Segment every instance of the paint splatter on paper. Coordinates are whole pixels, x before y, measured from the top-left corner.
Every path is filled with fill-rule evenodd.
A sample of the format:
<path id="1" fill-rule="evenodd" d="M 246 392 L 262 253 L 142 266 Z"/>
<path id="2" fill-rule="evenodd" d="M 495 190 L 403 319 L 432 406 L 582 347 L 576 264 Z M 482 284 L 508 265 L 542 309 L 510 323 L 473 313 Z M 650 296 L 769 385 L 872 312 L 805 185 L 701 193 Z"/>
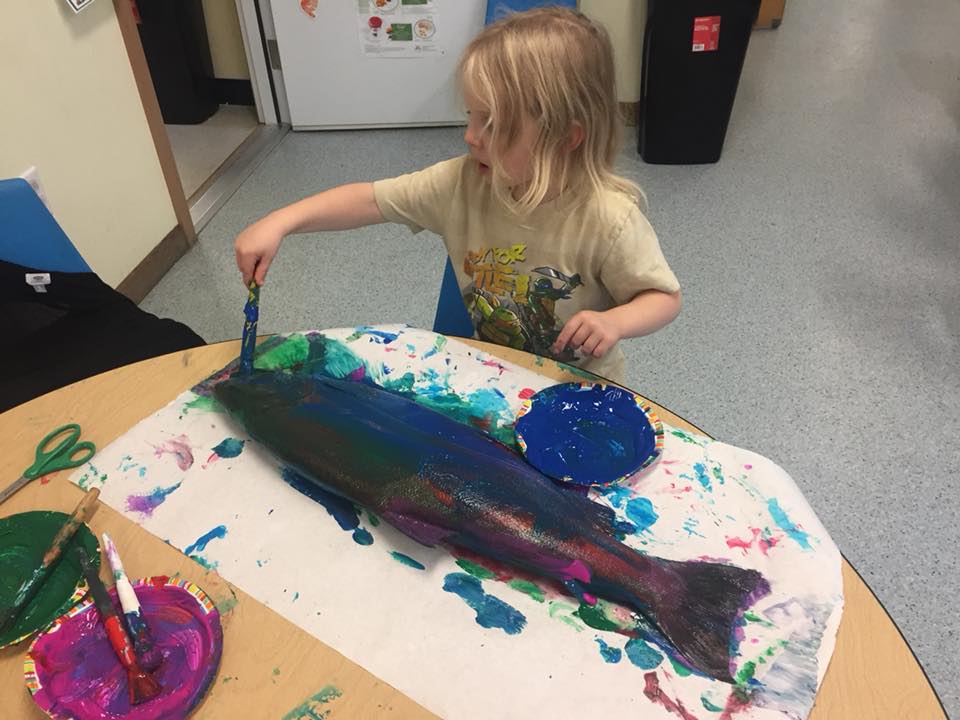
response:
<path id="1" fill-rule="evenodd" d="M 182 481 L 166 488 L 157 487 L 148 493 L 136 495 L 129 495 L 126 500 L 126 510 L 138 513 L 145 516 L 150 516 L 165 501 L 167 497 L 181 486 Z"/>
<path id="2" fill-rule="evenodd" d="M 210 561 L 201 554 L 206 550 L 207 543 L 215 539 L 223 539 L 227 534 L 227 529 L 225 525 L 220 525 L 201 535 L 195 542 L 184 548 L 184 553 L 208 569 L 213 570 L 218 567 L 217 561 Z"/>
<path id="3" fill-rule="evenodd" d="M 179 437 L 166 441 L 159 445 L 154 445 L 156 457 L 161 457 L 166 454 L 173 456 L 178 466 L 181 471 L 186 471 L 193 465 L 194 459 L 188 438 L 184 435 L 180 435 Z"/>
<path id="4" fill-rule="evenodd" d="M 525 616 L 507 603 L 483 591 L 481 583 L 478 579 L 465 573 L 450 573 L 445 577 L 443 589 L 462 598 L 465 603 L 476 612 L 476 622 L 484 628 L 498 628 L 510 635 L 515 635 L 520 633 L 526 624 Z"/>

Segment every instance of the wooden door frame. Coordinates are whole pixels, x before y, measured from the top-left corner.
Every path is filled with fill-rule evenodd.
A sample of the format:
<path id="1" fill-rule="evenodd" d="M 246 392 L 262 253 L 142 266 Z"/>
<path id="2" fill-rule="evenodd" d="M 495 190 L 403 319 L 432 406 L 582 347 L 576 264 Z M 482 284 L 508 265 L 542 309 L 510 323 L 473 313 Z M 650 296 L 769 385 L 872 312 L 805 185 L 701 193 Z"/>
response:
<path id="1" fill-rule="evenodd" d="M 136 302 L 142 300 L 179 258 L 197 242 L 197 235 L 164 123 L 132 9 L 130 0 L 113 0 L 119 27 L 126 49 L 147 122 L 174 211 L 177 224 L 119 285 L 118 289 Z"/>

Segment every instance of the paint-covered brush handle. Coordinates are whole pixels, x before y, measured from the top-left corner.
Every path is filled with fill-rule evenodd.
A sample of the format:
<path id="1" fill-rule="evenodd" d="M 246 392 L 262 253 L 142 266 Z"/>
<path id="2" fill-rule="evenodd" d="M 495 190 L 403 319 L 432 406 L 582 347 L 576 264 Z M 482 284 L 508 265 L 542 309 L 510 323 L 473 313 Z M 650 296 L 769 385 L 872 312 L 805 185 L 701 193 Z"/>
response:
<path id="1" fill-rule="evenodd" d="M 260 286 L 254 281 L 250 282 L 248 296 L 244 309 L 245 319 L 242 338 L 239 365 L 238 371 L 242 374 L 248 374 L 253 372 L 253 360 L 256 341 L 259 310 Z"/>
<path id="2" fill-rule="evenodd" d="M 61 556 L 64 549 L 69 543 L 79 527 L 93 514 L 99 494 L 99 489 L 93 488 L 87 492 L 55 536 L 43 557 L 41 564 L 21 585 L 11 605 L 0 609 L 0 633 L 5 632 L 24 608 L 34 597 Z"/>
<path id="3" fill-rule="evenodd" d="M 155 670 L 163 661 L 162 653 L 156 648 L 142 611 L 138 597 L 125 571 L 116 546 L 106 532 L 102 536 L 104 550 L 113 573 L 117 593 L 123 612 L 125 624 L 132 640 L 136 655 L 143 669 L 150 671 Z"/>

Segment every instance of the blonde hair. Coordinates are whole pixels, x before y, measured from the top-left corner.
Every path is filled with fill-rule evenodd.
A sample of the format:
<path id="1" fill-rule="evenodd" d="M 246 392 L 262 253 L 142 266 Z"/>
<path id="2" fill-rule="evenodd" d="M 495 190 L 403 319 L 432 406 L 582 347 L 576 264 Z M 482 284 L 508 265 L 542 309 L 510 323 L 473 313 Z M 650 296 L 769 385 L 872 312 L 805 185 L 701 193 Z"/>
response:
<path id="1" fill-rule="evenodd" d="M 613 164 L 620 145 L 623 124 L 616 96 L 613 54 L 607 31 L 580 13 L 563 8 L 547 7 L 513 14 L 485 28 L 469 45 L 460 60 L 459 77 L 463 90 L 473 96 L 489 113 L 488 127 L 494 196 L 520 214 L 526 214 L 542 203 L 551 187 L 576 194 L 579 200 L 610 189 L 626 195 L 643 208 L 646 200 L 638 185 L 614 173 Z M 532 178 L 519 197 L 515 197 L 496 161 L 518 139 L 525 115 L 539 128 L 532 155 Z M 570 149 L 571 134 L 577 123 L 583 128 L 583 138 L 577 147 Z"/>

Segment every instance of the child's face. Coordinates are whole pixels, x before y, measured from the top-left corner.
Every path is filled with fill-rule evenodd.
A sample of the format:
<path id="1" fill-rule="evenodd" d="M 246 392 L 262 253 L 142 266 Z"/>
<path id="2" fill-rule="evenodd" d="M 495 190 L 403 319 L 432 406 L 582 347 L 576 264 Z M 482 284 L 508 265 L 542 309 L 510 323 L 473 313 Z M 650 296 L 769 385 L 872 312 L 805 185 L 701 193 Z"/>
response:
<path id="1" fill-rule="evenodd" d="M 499 153 L 499 168 L 506 177 L 511 187 L 518 187 L 531 180 L 533 175 L 532 161 L 533 153 L 538 134 L 538 128 L 531 118 L 525 115 L 522 121 L 521 131 L 512 145 Z M 478 164 L 480 174 L 487 175 L 491 172 L 491 159 L 489 151 L 490 132 L 487 126 L 489 119 L 489 113 L 486 107 L 468 93 L 466 99 L 468 114 L 468 123 L 464 137 L 471 155 Z"/>

